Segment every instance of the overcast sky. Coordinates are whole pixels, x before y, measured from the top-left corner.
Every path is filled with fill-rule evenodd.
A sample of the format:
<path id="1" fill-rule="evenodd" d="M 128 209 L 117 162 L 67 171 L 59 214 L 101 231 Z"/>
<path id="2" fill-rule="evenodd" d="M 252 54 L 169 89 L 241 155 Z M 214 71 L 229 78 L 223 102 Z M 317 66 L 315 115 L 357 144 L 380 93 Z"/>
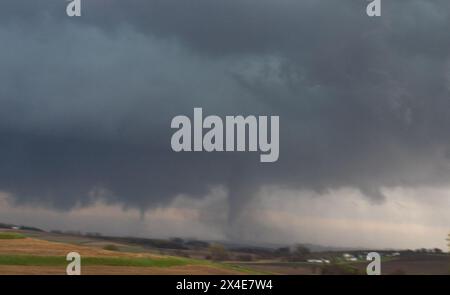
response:
<path id="1" fill-rule="evenodd" d="M 450 56 L 450 3 L 446 0 L 409 0 L 383 1 L 382 17 L 370 19 L 364 12 L 368 1 L 350 0 L 177 0 L 82 0 L 82 18 L 68 18 L 65 13 L 65 0 L 2 0 L 0 9 L 0 222 L 15 222 L 52 228 L 102 232 L 120 235 L 158 236 L 181 236 L 251 242 L 296 242 L 365 247 L 444 247 L 446 234 L 450 229 Z M 258 153 L 173 153 L 170 144 L 170 122 L 175 115 L 192 115 L 194 107 L 202 107 L 205 115 L 280 115 L 280 157 L 277 163 L 260 163 Z"/>

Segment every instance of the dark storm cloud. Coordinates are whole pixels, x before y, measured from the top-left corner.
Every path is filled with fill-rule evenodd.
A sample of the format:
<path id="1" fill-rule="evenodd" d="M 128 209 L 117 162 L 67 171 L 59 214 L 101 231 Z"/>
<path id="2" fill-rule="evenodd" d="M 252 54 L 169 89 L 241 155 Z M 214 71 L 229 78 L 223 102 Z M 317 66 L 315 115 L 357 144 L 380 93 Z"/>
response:
<path id="1" fill-rule="evenodd" d="M 450 40 L 448 36 L 450 4 L 446 1 L 383 1 L 383 17 L 372 20 L 365 15 L 366 1 L 269 1 L 243 0 L 143 1 L 83 0 L 83 18 L 65 17 L 64 1 L 50 1 L 4 1 L 0 6 L 0 78 L 2 82 L 0 92 L 0 190 L 12 193 L 17 202 L 34 202 L 68 209 L 77 204 L 87 204 L 99 196 L 124 205 L 142 208 L 166 203 L 177 194 L 204 195 L 212 186 L 221 185 L 228 189 L 232 213 L 236 211 L 264 185 L 321 190 L 348 186 L 355 187 L 374 199 L 381 199 L 380 187 L 403 185 L 439 185 L 449 181 L 448 148 L 450 62 Z M 281 116 L 280 160 L 276 163 L 262 165 L 254 154 L 174 154 L 170 148 L 170 119 L 179 114 L 191 115 L 193 107 L 203 107 L 205 114 L 273 114 Z"/>

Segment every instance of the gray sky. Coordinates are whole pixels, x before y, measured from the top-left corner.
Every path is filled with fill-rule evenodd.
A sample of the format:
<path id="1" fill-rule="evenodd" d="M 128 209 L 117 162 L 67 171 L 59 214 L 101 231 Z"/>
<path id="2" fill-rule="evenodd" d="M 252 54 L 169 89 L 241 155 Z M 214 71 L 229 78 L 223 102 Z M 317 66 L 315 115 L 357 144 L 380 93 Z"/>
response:
<path id="1" fill-rule="evenodd" d="M 66 2 L 54 0 L 4 0 L 0 5 L 0 165 L 1 216 L 16 222 L 85 230 L 96 228 L 108 233 L 148 236 L 192 235 L 197 237 L 266 242 L 312 242 L 332 245 L 396 247 L 444 246 L 446 233 L 450 228 L 449 212 L 450 164 L 449 154 L 450 104 L 450 40 L 448 36 L 450 5 L 448 1 L 397 0 L 383 2 L 382 17 L 374 19 L 365 15 L 366 1 L 298 0 L 193 0 L 186 1 L 164 0 L 99 0 L 83 1 L 83 17 L 69 19 L 65 14 Z M 194 107 L 202 107 L 206 115 L 280 115 L 280 160 L 271 164 L 260 164 L 256 153 L 172 153 L 170 120 L 178 114 L 191 115 Z M 402 240 L 397 237 L 415 231 L 414 237 Z M 122 220 L 122 226 L 113 226 L 111 220 Z"/>

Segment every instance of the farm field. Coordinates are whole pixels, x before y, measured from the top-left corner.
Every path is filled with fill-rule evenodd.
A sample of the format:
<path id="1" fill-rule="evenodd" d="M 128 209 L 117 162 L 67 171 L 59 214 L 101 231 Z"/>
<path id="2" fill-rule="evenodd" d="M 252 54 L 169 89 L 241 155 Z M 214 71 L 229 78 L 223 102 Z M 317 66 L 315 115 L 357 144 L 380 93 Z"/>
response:
<path id="1" fill-rule="evenodd" d="M 244 263 L 240 265 L 253 269 L 255 271 L 284 275 L 318 275 L 322 274 L 341 275 L 364 275 L 366 271 L 366 262 L 350 263 L 345 263 L 329 266 L 325 266 L 308 263 L 271 262 L 267 262 L 259 263 L 255 262 L 253 263 Z M 392 260 L 382 261 L 382 274 L 389 275 L 450 275 L 450 261 L 448 256 L 435 256 L 425 255 L 417 257 L 404 257 Z"/>
<path id="2" fill-rule="evenodd" d="M 71 252 L 78 252 L 81 256 L 82 274 L 89 275 L 238 275 L 252 274 L 297 275 L 319 275 L 323 274 L 340 275 L 364 275 L 367 263 L 363 258 L 355 262 L 344 261 L 343 252 L 335 251 L 313 252 L 306 254 L 308 258 L 333 260 L 331 264 L 321 264 L 304 261 L 292 261 L 290 256 L 282 256 L 274 250 L 257 248 L 216 248 L 203 241 L 187 241 L 107 237 L 45 232 L 1 229 L 0 234 L 0 275 L 28 274 L 33 275 L 62 275 L 66 273 L 66 255 Z M 435 254 L 404 251 L 399 257 L 390 257 L 386 252 L 382 262 L 382 274 L 393 275 L 415 275 L 419 274 L 434 275 L 448 275 L 450 271 L 450 257 L 447 253 Z M 358 257 L 365 251 L 351 252 Z M 223 256 L 219 260 L 210 256 Z"/>
<path id="3" fill-rule="evenodd" d="M 112 251 L 93 246 L 86 246 L 68 243 L 47 241 L 36 238 L 31 238 L 24 235 L 12 232 L 0 233 L 0 274 L 37 274 L 42 275 L 65 274 L 68 263 L 65 258 L 68 252 L 78 252 L 82 258 L 82 273 L 87 275 L 106 274 L 199 274 L 226 274 L 243 274 L 249 271 L 243 269 L 242 271 L 235 267 L 212 262 L 180 257 L 170 256 L 145 252 L 139 253 Z"/>

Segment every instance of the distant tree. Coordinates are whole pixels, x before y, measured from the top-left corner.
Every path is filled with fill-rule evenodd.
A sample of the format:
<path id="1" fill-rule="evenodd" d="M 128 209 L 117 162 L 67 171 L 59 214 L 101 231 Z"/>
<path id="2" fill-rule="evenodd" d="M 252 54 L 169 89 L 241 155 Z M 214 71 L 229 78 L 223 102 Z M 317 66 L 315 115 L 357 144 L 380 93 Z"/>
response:
<path id="1" fill-rule="evenodd" d="M 446 239 L 448 243 L 449 253 L 450 251 L 450 234 L 449 232 L 447 239 Z"/>
<path id="2" fill-rule="evenodd" d="M 439 248 L 434 248 L 433 251 L 434 253 L 439 254 L 443 253 L 443 251 Z"/>
<path id="3" fill-rule="evenodd" d="M 296 245 L 291 254 L 291 260 L 294 261 L 301 261 L 306 260 L 307 256 L 310 254 L 310 250 L 306 247 L 301 245 Z"/>
<path id="4" fill-rule="evenodd" d="M 275 250 L 275 254 L 281 256 L 289 256 L 291 252 L 289 247 L 283 247 L 279 248 Z"/>
<path id="5" fill-rule="evenodd" d="M 310 250 L 306 247 L 301 245 L 297 245 L 294 250 L 294 254 L 296 255 L 305 256 L 309 254 L 310 254 Z"/>
<path id="6" fill-rule="evenodd" d="M 219 244 L 213 244 L 209 246 L 209 248 L 210 256 L 212 260 L 219 261 L 227 260 L 229 257 L 228 253 L 223 245 Z"/>

